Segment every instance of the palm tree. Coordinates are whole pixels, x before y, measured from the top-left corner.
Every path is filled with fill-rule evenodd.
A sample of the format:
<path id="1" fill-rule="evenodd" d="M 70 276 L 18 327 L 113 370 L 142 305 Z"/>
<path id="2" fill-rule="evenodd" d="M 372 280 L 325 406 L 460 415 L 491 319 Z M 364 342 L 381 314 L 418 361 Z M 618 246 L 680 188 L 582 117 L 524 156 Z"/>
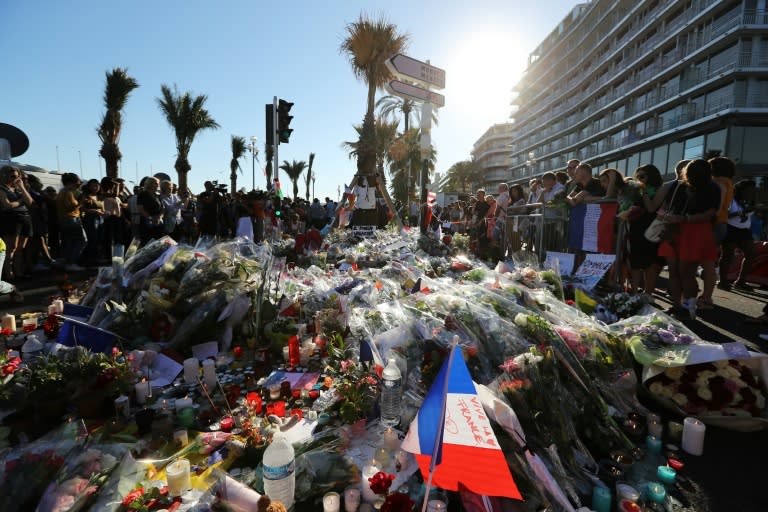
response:
<path id="1" fill-rule="evenodd" d="M 314 178 L 312 171 L 313 164 L 315 157 L 315 153 L 310 153 L 309 158 L 308 170 L 305 177 L 306 191 L 306 199 L 309 203 L 310 199 L 310 183 Z"/>
<path id="2" fill-rule="evenodd" d="M 278 168 L 285 171 L 293 185 L 293 196 L 294 202 L 298 197 L 298 193 L 299 189 L 298 184 L 298 180 L 308 164 L 304 161 L 299 161 L 293 160 L 292 164 L 285 160 L 284 160 L 282 165 Z"/>
<path id="3" fill-rule="evenodd" d="M 175 133 L 177 156 L 174 166 L 178 175 L 179 189 L 183 191 L 187 188 L 187 175 L 191 168 L 188 158 L 192 143 L 200 130 L 218 128 L 219 124 L 213 119 L 204 107 L 208 97 L 204 95 L 193 96 L 189 91 L 181 95 L 175 85 L 173 92 L 165 83 L 161 87 L 162 98 L 157 98 L 158 104 L 167 121 Z"/>
<path id="4" fill-rule="evenodd" d="M 234 194 L 237 189 L 237 171 L 238 169 L 242 170 L 239 161 L 244 156 L 246 149 L 246 142 L 244 137 L 232 135 L 231 138 L 231 144 L 232 158 L 230 162 L 230 168 L 231 172 L 230 176 L 231 184 L 231 193 Z"/>
<path id="5" fill-rule="evenodd" d="M 384 164 L 389 161 L 389 154 L 390 148 L 397 138 L 397 121 L 389 122 L 378 116 L 375 122 L 375 132 L 376 136 L 375 153 L 376 171 L 382 178 L 386 182 L 384 170 Z M 359 156 L 360 140 L 356 142 L 345 142 L 341 145 L 349 151 L 348 156 L 351 158 Z M 363 126 L 355 124 L 354 128 L 358 135 L 362 135 Z"/>
<path id="6" fill-rule="evenodd" d="M 106 73 L 106 83 L 104 95 L 105 112 L 97 132 L 102 144 L 99 154 L 105 160 L 106 176 L 112 178 L 118 178 L 118 162 L 123 158 L 118 145 L 122 127 L 122 111 L 131 92 L 139 86 L 138 82 L 132 77 L 127 74 L 127 69 L 121 68 L 115 68 L 111 71 Z"/>
<path id="7" fill-rule="evenodd" d="M 408 39 L 407 35 L 399 34 L 395 25 L 382 18 L 373 20 L 361 14 L 358 20 L 348 24 L 346 28 L 347 36 L 341 44 L 340 51 L 347 56 L 356 77 L 362 80 L 368 86 L 367 107 L 357 149 L 357 175 L 372 175 L 376 164 L 375 155 L 375 144 L 374 103 L 376 91 L 382 88 L 392 76 L 385 63 L 391 57 L 405 49 Z"/>
<path id="8" fill-rule="evenodd" d="M 419 125 L 420 121 L 421 110 L 418 108 L 413 100 L 405 99 L 398 96 L 386 95 L 377 100 L 376 107 L 380 116 L 386 118 L 392 118 L 397 121 L 398 119 L 397 114 L 402 113 L 405 121 L 404 128 L 404 132 L 411 128 L 411 114 L 413 114 L 415 122 Z M 438 113 L 438 109 L 432 108 L 432 124 L 437 125 L 439 120 Z"/>
<path id="9" fill-rule="evenodd" d="M 482 171 L 474 160 L 466 160 L 455 163 L 448 169 L 447 174 L 448 179 L 447 186 L 450 190 L 460 189 L 462 193 L 467 193 L 468 186 L 482 181 Z"/>
<path id="10" fill-rule="evenodd" d="M 421 131 L 417 128 L 413 128 L 400 136 L 391 144 L 388 156 L 392 178 L 391 190 L 396 199 L 403 204 L 409 204 L 409 193 L 418 190 L 416 183 L 419 172 L 423 166 L 424 159 L 421 154 L 420 143 Z M 428 177 L 430 176 L 435 167 L 436 151 L 433 146 L 426 158 Z M 413 171 L 409 174 L 407 169 L 409 164 Z"/>

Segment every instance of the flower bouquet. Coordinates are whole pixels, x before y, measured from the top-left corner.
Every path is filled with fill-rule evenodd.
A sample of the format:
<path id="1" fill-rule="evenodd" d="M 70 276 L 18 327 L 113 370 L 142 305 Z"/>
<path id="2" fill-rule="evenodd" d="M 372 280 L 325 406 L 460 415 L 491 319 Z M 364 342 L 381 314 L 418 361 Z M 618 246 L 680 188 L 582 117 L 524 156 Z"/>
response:
<path id="1" fill-rule="evenodd" d="M 395 475 L 380 471 L 368 479 L 371 491 L 376 494 L 382 496 L 382 502 L 380 508 L 381 512 L 412 512 L 415 503 L 410 499 L 409 495 L 398 492 L 390 492 L 390 487 L 395 479 Z"/>
<path id="2" fill-rule="evenodd" d="M 599 305 L 594 314 L 597 319 L 608 324 L 640 314 L 647 304 L 646 300 L 640 294 L 631 294 L 624 292 L 610 293 L 602 299 L 600 303 L 602 309 Z"/>
<path id="3" fill-rule="evenodd" d="M 680 323 L 665 314 L 657 312 L 646 316 L 636 316 L 610 326 L 611 331 L 625 339 L 627 345 L 638 362 L 643 365 L 657 364 L 663 366 L 677 366 L 686 364 L 691 344 L 700 341 L 693 333 Z"/>
<path id="4" fill-rule="evenodd" d="M 341 404 L 340 409 L 340 418 L 348 425 L 366 417 L 372 408 L 376 398 L 378 381 L 367 363 L 360 362 L 351 352 L 341 335 L 337 333 L 329 337 L 328 350 L 329 358 L 326 366 L 326 370 L 333 380 L 333 386 Z"/>

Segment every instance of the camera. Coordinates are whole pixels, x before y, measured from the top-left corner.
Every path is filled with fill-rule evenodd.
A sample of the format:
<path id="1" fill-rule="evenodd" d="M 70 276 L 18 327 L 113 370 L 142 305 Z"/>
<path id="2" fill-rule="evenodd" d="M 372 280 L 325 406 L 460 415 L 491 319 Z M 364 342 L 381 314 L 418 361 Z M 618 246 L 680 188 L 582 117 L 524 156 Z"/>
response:
<path id="1" fill-rule="evenodd" d="M 211 183 L 215 192 L 221 194 L 226 194 L 228 186 L 225 184 L 219 184 L 218 181 L 212 181 Z"/>

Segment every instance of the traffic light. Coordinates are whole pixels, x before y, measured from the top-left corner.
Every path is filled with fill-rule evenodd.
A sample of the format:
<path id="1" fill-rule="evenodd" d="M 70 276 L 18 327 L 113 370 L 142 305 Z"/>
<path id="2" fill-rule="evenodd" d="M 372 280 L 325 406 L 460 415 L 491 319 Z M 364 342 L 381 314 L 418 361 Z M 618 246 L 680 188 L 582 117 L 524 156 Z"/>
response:
<path id="1" fill-rule="evenodd" d="M 277 143 L 288 143 L 293 129 L 290 128 L 290 123 L 293 118 L 289 113 L 294 104 L 281 99 L 280 98 L 277 109 L 278 127 L 277 131 L 279 142 Z"/>
<path id="2" fill-rule="evenodd" d="M 274 108 L 273 104 L 265 104 L 265 116 L 266 138 L 266 145 L 270 146 L 274 146 Z"/>

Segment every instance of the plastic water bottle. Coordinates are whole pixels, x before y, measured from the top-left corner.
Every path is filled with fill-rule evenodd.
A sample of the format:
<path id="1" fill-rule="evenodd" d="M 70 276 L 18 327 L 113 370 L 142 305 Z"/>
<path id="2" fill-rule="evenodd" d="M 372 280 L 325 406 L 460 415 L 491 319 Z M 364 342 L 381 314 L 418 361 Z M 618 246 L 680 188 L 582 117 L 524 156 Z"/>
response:
<path id="1" fill-rule="evenodd" d="M 388 427 L 397 426 L 400 422 L 401 404 L 402 374 L 394 359 L 390 358 L 382 374 L 382 388 L 380 402 L 380 420 L 383 425 Z"/>
<path id="2" fill-rule="evenodd" d="M 277 432 L 274 436 L 272 442 L 265 451 L 263 457 L 263 473 L 264 493 L 273 501 L 280 501 L 288 510 L 294 505 L 295 481 L 295 453 L 293 447 L 281 433 Z"/>

